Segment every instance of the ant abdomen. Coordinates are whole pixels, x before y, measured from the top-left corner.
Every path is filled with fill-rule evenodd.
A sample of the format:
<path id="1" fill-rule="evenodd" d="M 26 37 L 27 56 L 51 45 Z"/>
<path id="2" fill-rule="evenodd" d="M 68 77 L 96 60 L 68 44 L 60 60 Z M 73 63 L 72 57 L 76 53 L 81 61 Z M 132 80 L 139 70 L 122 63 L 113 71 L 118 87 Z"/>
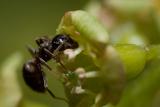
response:
<path id="1" fill-rule="evenodd" d="M 34 59 L 27 61 L 23 66 L 23 77 L 27 85 L 34 90 L 38 92 L 44 93 L 46 90 L 47 85 L 46 84 L 45 76 L 43 71 L 40 70 L 42 69 L 40 63 L 36 61 L 38 60 L 35 59 Z"/>

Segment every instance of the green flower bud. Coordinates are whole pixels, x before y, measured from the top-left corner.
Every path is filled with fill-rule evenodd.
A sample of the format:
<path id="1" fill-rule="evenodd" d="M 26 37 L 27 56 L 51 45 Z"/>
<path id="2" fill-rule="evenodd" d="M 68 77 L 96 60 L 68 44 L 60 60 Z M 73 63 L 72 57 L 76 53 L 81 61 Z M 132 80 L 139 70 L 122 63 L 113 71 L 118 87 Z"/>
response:
<path id="1" fill-rule="evenodd" d="M 126 75 L 128 79 L 131 79 L 135 77 L 141 72 L 143 71 L 145 65 L 146 59 L 146 53 L 145 49 L 135 45 L 119 45 L 115 46 L 115 48 L 119 54 L 122 61 L 124 65 L 126 73 Z"/>

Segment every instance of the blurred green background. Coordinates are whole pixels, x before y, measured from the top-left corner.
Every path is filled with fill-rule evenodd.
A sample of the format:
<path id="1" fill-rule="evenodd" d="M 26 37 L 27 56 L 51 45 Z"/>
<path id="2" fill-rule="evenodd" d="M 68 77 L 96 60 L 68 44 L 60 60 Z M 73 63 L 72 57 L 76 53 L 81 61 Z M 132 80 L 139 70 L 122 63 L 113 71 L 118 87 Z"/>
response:
<path id="1" fill-rule="evenodd" d="M 66 11 L 73 10 L 81 9 L 87 1 L 85 0 L 33 0 L 0 0 L 0 47 L 1 51 L 0 58 L 0 63 L 2 63 L 8 56 L 17 51 L 19 51 L 23 53 L 24 57 L 23 63 L 26 60 L 30 59 L 31 57 L 27 50 L 25 46 L 28 44 L 35 46 L 35 41 L 34 41 L 36 37 L 45 35 L 49 35 L 51 36 L 55 34 L 55 31 L 62 17 Z M 21 68 L 19 68 L 19 74 L 18 79 L 22 87 L 25 99 L 29 99 L 31 101 L 36 101 L 39 103 L 43 103 L 46 105 L 61 107 L 63 107 L 67 104 L 61 101 L 53 100 L 49 95 L 36 93 L 29 89 L 24 83 L 22 79 L 21 72 Z M 52 91 L 56 94 L 63 97 L 63 93 L 62 86 L 55 81 L 49 77 L 50 85 Z"/>

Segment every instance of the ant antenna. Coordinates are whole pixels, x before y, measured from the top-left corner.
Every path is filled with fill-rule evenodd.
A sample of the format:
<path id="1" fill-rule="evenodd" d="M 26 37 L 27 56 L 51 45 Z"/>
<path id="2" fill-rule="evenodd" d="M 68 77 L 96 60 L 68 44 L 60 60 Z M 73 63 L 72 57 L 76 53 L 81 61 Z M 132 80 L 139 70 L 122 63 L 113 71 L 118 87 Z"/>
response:
<path id="1" fill-rule="evenodd" d="M 26 46 L 29 52 L 32 56 L 33 57 L 35 57 L 35 49 L 31 47 L 33 46 L 28 45 Z"/>
<path id="2" fill-rule="evenodd" d="M 68 103 L 68 100 L 67 99 L 55 96 L 48 88 L 46 88 L 47 92 L 52 96 L 52 98 L 59 100 L 66 101 L 64 102 Z"/>

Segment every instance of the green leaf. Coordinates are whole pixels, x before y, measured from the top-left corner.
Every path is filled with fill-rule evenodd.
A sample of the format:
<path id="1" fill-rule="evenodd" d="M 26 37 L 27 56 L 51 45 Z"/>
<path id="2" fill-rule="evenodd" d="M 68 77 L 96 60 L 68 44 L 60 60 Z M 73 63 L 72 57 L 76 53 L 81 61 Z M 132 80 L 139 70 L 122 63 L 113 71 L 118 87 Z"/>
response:
<path id="1" fill-rule="evenodd" d="M 159 93 L 160 87 L 159 83 L 160 81 L 160 60 L 159 58 L 152 61 L 152 62 L 147 65 L 144 71 L 135 81 L 131 82 L 125 90 L 124 89 L 123 97 L 122 97 L 120 102 L 117 107 L 153 107 L 152 104 L 155 101 L 153 100 L 157 93 L 158 91 Z M 158 104 L 157 106 L 154 107 L 158 107 Z"/>

